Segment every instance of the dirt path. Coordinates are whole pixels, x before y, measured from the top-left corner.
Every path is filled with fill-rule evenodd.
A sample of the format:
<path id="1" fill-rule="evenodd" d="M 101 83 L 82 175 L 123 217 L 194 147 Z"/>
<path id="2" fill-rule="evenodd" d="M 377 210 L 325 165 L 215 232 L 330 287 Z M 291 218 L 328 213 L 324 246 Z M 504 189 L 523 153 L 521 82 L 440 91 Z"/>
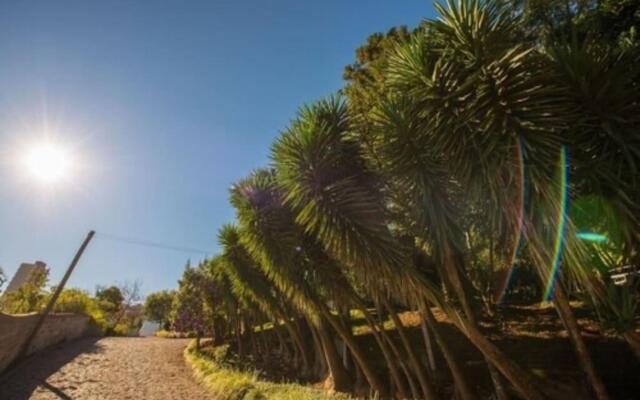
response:
<path id="1" fill-rule="evenodd" d="M 60 346 L 36 355 L 12 371 L 0 381 L 0 399 L 5 400 L 36 399 L 91 400 L 106 399 L 120 400 L 133 399 L 175 400 L 186 399 L 210 399 L 206 392 L 192 377 L 190 368 L 185 364 L 182 354 L 188 340 L 152 338 L 103 338 L 101 339 L 85 339 Z"/>

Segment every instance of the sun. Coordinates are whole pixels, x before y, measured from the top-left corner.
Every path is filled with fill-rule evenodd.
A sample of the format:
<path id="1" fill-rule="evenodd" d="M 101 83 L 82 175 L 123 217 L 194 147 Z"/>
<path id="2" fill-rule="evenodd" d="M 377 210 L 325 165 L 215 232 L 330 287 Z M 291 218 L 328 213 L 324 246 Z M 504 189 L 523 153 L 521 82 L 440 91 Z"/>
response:
<path id="1" fill-rule="evenodd" d="M 69 177 L 72 164 L 71 155 L 66 148 L 58 144 L 51 142 L 36 143 L 26 150 L 23 160 L 23 164 L 26 171 L 40 182 L 49 185 L 61 182 Z"/>

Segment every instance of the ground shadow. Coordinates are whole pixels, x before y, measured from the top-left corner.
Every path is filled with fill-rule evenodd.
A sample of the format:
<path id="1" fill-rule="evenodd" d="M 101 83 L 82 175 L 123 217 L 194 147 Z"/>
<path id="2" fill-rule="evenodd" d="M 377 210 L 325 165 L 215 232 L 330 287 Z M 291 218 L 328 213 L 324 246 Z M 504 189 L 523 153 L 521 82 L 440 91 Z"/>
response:
<path id="1" fill-rule="evenodd" d="M 103 352 L 101 344 L 97 343 L 100 338 L 96 337 L 90 337 L 62 343 L 50 347 L 42 351 L 32 355 L 17 364 L 0 376 L 0 399 L 10 399 L 14 400 L 29 399 L 33 392 L 39 387 L 43 390 L 47 390 L 64 400 L 72 399 L 62 389 L 47 383 L 47 378 L 81 354 Z"/>

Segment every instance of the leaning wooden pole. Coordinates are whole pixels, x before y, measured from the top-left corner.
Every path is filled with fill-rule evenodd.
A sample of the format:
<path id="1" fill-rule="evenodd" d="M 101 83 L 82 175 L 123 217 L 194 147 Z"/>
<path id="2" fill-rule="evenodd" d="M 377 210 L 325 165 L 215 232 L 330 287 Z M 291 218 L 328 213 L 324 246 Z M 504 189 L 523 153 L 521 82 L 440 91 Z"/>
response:
<path id="1" fill-rule="evenodd" d="M 29 334 L 24 341 L 16 358 L 16 361 L 21 359 L 27 352 L 29 347 L 41 328 L 46 318 L 53 308 L 58 298 L 65 286 L 68 280 L 76 266 L 79 260 L 89 243 L 95 235 L 95 231 L 90 231 L 75 255 L 60 283 L 56 288 L 54 293 L 48 302 L 43 312 L 39 316 L 38 320 Z"/>

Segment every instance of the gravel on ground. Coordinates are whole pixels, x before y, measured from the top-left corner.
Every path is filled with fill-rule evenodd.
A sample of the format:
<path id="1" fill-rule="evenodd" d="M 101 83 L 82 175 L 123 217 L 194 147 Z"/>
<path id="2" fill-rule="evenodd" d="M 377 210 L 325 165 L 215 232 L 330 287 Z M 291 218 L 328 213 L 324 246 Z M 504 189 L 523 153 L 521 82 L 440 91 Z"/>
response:
<path id="1" fill-rule="evenodd" d="M 103 399 L 124 400 L 130 399 L 171 400 L 186 400 L 211 399 L 204 388 L 194 380 L 190 367 L 186 365 L 182 353 L 188 342 L 188 339 L 167 339 L 151 337 L 141 338 L 113 338 L 87 338 L 60 345 L 32 356 L 0 378 L 0 399 L 5 400 L 33 399 L 38 400 L 99 400 Z"/>

